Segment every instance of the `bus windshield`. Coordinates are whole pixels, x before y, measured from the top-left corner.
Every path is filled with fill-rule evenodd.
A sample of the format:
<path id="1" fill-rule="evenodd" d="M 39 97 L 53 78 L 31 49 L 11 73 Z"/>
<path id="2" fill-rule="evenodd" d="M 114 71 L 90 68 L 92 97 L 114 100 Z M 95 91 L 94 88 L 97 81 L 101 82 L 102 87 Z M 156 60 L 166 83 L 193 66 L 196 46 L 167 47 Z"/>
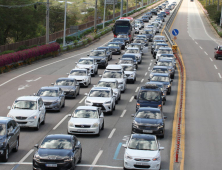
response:
<path id="1" fill-rule="evenodd" d="M 118 20 L 120 21 L 117 20 L 114 27 L 113 33 L 117 35 L 120 34 L 129 34 L 130 30 L 130 21 L 128 20 Z"/>

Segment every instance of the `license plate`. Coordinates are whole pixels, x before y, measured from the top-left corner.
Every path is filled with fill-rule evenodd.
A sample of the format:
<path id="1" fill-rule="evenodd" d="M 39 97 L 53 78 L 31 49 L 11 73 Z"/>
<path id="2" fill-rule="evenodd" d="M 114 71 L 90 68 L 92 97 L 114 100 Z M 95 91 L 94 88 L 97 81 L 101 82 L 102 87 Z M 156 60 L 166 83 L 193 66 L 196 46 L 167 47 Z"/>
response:
<path id="1" fill-rule="evenodd" d="M 18 125 L 21 127 L 25 127 L 27 125 L 21 124 Z"/>
<path id="2" fill-rule="evenodd" d="M 46 167 L 57 167 L 57 164 L 46 164 Z"/>
<path id="3" fill-rule="evenodd" d="M 144 133 L 153 133 L 153 131 L 151 130 L 143 130 Z"/>
<path id="4" fill-rule="evenodd" d="M 150 165 L 148 163 L 136 162 L 136 165 Z"/>
<path id="5" fill-rule="evenodd" d="M 78 130 L 78 132 L 87 132 L 87 130 L 80 130 L 82 129 Z"/>

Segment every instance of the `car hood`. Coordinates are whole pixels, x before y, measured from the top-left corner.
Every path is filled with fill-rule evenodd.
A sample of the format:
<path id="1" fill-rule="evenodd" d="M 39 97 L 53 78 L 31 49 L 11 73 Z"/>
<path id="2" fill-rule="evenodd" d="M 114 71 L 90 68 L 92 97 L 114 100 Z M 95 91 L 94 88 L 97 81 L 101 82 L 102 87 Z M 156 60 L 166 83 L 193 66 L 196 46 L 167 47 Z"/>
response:
<path id="1" fill-rule="evenodd" d="M 75 78 L 77 80 L 82 80 L 88 77 L 86 76 L 74 76 L 70 75 L 67 77 L 71 78 Z"/>
<path id="2" fill-rule="evenodd" d="M 72 119 L 68 120 L 76 125 L 93 125 L 95 123 L 99 123 L 98 119 L 94 119 L 84 118 L 70 118 Z"/>
<path id="3" fill-rule="evenodd" d="M 169 82 L 160 82 L 163 83 L 165 85 L 169 85 L 171 83 Z M 159 83 L 159 81 L 149 81 L 155 83 Z"/>
<path id="4" fill-rule="evenodd" d="M 41 97 L 44 103 L 45 102 L 53 102 L 59 99 L 59 97 L 47 97 L 41 96 Z"/>
<path id="5" fill-rule="evenodd" d="M 67 149 L 44 149 L 40 148 L 37 152 L 40 157 L 44 159 L 56 160 L 57 159 L 64 159 L 70 157 L 72 153 L 72 151 Z"/>
<path id="6" fill-rule="evenodd" d="M 14 116 L 14 117 L 19 116 L 29 117 L 36 114 L 37 112 L 37 110 L 33 110 L 19 109 L 11 109 L 8 114 Z"/>
<path id="7" fill-rule="evenodd" d="M 75 89 L 75 87 L 71 86 L 56 86 L 59 87 L 64 91 L 70 91 L 71 89 Z"/>
<path id="8" fill-rule="evenodd" d="M 120 91 L 116 88 L 112 88 L 112 89 L 114 93 L 118 93 Z"/>
<path id="9" fill-rule="evenodd" d="M 102 103 L 110 101 L 112 99 L 109 97 L 89 97 L 89 96 L 85 99 L 88 101 L 98 103 Z"/>
<path id="10" fill-rule="evenodd" d="M 157 156 L 158 154 L 158 150 L 154 151 L 148 150 L 143 150 L 129 149 L 127 147 L 126 152 L 126 153 L 135 158 L 152 158 Z"/>
<path id="11" fill-rule="evenodd" d="M 133 71 L 124 71 L 125 74 L 133 74 L 135 72 Z"/>
<path id="12" fill-rule="evenodd" d="M 112 49 L 120 49 L 120 47 L 114 46 L 108 46 Z"/>
<path id="13" fill-rule="evenodd" d="M 78 68 L 89 68 L 93 65 L 87 65 L 81 64 L 77 64 Z"/>
<path id="14" fill-rule="evenodd" d="M 162 119 L 155 119 L 141 118 L 135 118 L 135 121 L 139 124 L 144 124 L 159 125 L 161 122 L 162 124 Z"/>

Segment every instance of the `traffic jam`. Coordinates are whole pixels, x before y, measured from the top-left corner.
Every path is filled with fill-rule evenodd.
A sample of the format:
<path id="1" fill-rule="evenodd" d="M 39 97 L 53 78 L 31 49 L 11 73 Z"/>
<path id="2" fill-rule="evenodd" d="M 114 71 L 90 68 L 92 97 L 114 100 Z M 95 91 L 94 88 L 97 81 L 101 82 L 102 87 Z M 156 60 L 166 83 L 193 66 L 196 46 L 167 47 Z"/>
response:
<path id="1" fill-rule="evenodd" d="M 114 38 L 109 42 L 102 46 L 95 48 L 87 55 L 81 58 L 75 63 L 75 67 L 68 73 L 66 77 L 58 77 L 51 85 L 42 87 L 35 93 L 29 96 L 21 96 L 15 99 L 11 106 L 7 106 L 9 111 L 6 117 L 0 117 L 0 156 L 2 162 L 7 162 L 9 158 L 9 153 L 19 151 L 19 145 L 20 129 L 31 128 L 37 131 L 47 122 L 46 116 L 47 112 L 59 112 L 66 107 L 66 100 L 75 100 L 81 93 L 81 88 L 88 89 L 88 93 L 84 93 L 84 100 L 82 105 L 75 108 L 72 114 L 68 114 L 67 134 L 49 134 L 43 138 L 39 144 L 34 145 L 36 151 L 33 156 L 32 165 L 32 169 L 75 169 L 77 164 L 81 162 L 84 157 L 82 152 L 85 147 L 77 137 L 85 135 L 99 136 L 106 127 L 106 116 L 111 116 L 115 113 L 116 107 L 125 93 L 131 93 L 127 88 L 133 84 L 136 84 L 138 75 L 137 71 L 144 60 L 148 57 L 154 61 L 153 66 L 148 70 L 149 78 L 144 81 L 139 87 L 136 94 L 131 98 L 136 102 L 134 114 L 130 115 L 132 119 L 131 133 L 128 138 L 125 144 L 122 145 L 125 149 L 123 160 L 123 169 L 144 169 L 161 170 L 161 150 L 165 149 L 160 145 L 161 139 L 165 137 L 165 124 L 167 124 L 167 117 L 164 113 L 164 105 L 168 102 L 167 98 L 171 94 L 173 81 L 176 70 L 176 59 L 167 39 L 161 33 L 166 21 L 177 4 L 177 2 L 170 3 L 166 1 L 153 9 L 145 13 L 138 19 L 127 17 L 122 17 L 116 20 L 113 30 Z M 93 84 L 89 90 L 93 77 L 101 77 L 97 84 Z M 109 64 L 114 59 L 118 59 L 117 63 Z M 102 70 L 103 74 L 98 75 L 98 70 Z"/>

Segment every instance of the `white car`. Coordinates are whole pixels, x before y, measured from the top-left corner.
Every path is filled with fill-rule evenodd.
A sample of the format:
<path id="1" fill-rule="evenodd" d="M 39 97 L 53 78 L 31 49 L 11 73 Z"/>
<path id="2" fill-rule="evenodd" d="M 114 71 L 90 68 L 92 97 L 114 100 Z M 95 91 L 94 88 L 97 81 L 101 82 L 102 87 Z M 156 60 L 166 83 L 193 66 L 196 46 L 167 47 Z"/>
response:
<path id="1" fill-rule="evenodd" d="M 102 111 L 101 112 L 101 108 L 93 106 L 79 106 L 74 110 L 73 114 L 70 115 L 71 117 L 69 121 L 68 122 L 68 134 L 95 134 L 100 135 L 100 131 L 104 129 L 104 115 Z"/>
<path id="2" fill-rule="evenodd" d="M 88 73 L 87 69 L 73 69 L 69 72 L 71 73 L 66 73 L 68 74 L 68 78 L 74 78 L 79 84 L 79 85 L 87 87 L 91 84 L 91 75 L 92 74 Z"/>
<path id="3" fill-rule="evenodd" d="M 114 71 L 123 71 L 123 69 L 121 65 L 113 64 L 109 64 L 106 68 L 105 70 Z"/>
<path id="4" fill-rule="evenodd" d="M 124 169 L 145 169 L 156 170 L 160 170 L 161 164 L 161 157 L 160 150 L 164 150 L 164 147 L 160 147 L 160 146 L 155 135 L 141 134 L 132 134 L 130 138 L 127 142 L 127 143 L 123 145 L 126 149 L 125 148 L 124 161 Z"/>
<path id="5" fill-rule="evenodd" d="M 39 130 L 40 124 L 45 124 L 46 109 L 45 108 L 42 98 L 38 96 L 23 96 L 16 99 L 13 104 L 12 107 L 8 106 L 8 110 L 9 108 L 10 110 L 7 116 L 12 118 L 18 123 L 20 127 L 33 127 L 37 130 Z"/>
<path id="6" fill-rule="evenodd" d="M 138 59 L 138 63 L 141 64 L 142 62 L 142 51 L 139 50 L 141 49 L 134 47 L 131 47 L 127 48 L 127 49 L 125 53 L 126 54 L 132 54 L 136 55 L 137 59 Z"/>
<path id="7" fill-rule="evenodd" d="M 92 106 L 101 107 L 101 110 L 104 112 L 112 114 L 115 109 L 115 104 L 116 98 L 113 92 L 112 88 L 104 87 L 94 87 L 90 90 L 89 94 L 87 93 L 84 94 L 87 96 L 85 100 L 85 106 Z"/>
<path id="8" fill-rule="evenodd" d="M 156 32 L 156 27 L 153 26 L 153 25 L 150 25 L 146 26 L 146 29 L 152 30 L 154 35 L 158 32 Z"/>
<path id="9" fill-rule="evenodd" d="M 118 100 L 122 99 L 121 98 L 121 87 L 118 86 L 118 81 L 114 79 L 106 78 L 102 78 L 98 83 L 96 86 L 99 87 L 109 87 L 113 89 L 113 92 L 116 97 L 116 104 L 118 104 Z"/>
<path id="10" fill-rule="evenodd" d="M 136 80 L 136 70 L 134 65 L 132 64 L 121 64 L 124 70 L 124 74 L 127 76 L 127 81 L 133 83 L 134 84 Z"/>
<path id="11" fill-rule="evenodd" d="M 124 73 L 124 71 L 113 71 L 105 70 L 102 76 L 101 74 L 100 77 L 104 78 L 108 78 L 115 79 L 118 81 L 119 87 L 123 93 L 125 92 L 127 85 L 126 86 L 127 77 Z"/>
<path id="12" fill-rule="evenodd" d="M 157 60 L 159 60 L 159 57 L 163 54 L 173 54 L 172 48 L 170 47 L 160 47 L 157 52 L 156 57 Z"/>
<path id="13" fill-rule="evenodd" d="M 92 58 L 80 58 L 78 62 L 75 63 L 78 64 L 74 67 L 77 69 L 87 69 L 89 73 L 93 76 L 95 76 L 98 72 L 98 65 L 96 61 L 96 59 Z"/>

